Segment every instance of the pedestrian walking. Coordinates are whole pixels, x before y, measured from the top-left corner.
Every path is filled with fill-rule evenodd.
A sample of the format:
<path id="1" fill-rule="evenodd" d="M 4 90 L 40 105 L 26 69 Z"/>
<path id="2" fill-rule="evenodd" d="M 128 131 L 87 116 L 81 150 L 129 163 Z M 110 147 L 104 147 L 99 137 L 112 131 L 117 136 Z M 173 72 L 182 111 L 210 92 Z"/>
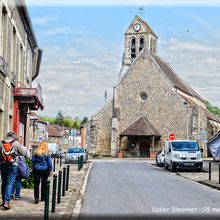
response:
<path id="1" fill-rule="evenodd" d="M 22 183 L 22 179 L 23 177 L 19 171 L 19 168 L 18 170 L 14 186 L 13 191 L 11 196 L 13 199 L 13 197 L 17 200 L 19 200 L 21 198 L 20 194 Z M 26 163 L 26 159 L 28 159 L 30 157 L 29 152 L 25 147 L 26 152 L 24 156 L 20 156 L 20 154 L 17 158 L 17 161 L 24 161 L 22 162 Z M 18 140 L 18 141 L 23 147 L 23 137 L 21 136 L 19 136 L 17 140 Z"/>
<path id="2" fill-rule="evenodd" d="M 48 145 L 46 141 L 42 141 L 36 149 L 32 158 L 33 167 L 34 185 L 34 192 L 35 204 L 38 204 L 39 202 L 39 186 L 41 180 L 41 201 L 45 201 L 46 191 L 46 183 L 49 176 L 50 175 L 52 175 L 52 162 L 49 150 Z"/>
<path id="3" fill-rule="evenodd" d="M 24 156 L 26 152 L 26 150 L 16 139 L 16 133 L 14 132 L 8 132 L 6 136 L 5 140 L 1 141 L 0 146 L 0 155 L 1 171 L 2 185 L 1 189 L 2 195 L 2 206 L 4 207 L 4 211 L 10 209 L 10 205 L 11 195 L 14 185 L 17 174 L 17 168 L 18 164 L 16 160 L 17 156 Z"/>

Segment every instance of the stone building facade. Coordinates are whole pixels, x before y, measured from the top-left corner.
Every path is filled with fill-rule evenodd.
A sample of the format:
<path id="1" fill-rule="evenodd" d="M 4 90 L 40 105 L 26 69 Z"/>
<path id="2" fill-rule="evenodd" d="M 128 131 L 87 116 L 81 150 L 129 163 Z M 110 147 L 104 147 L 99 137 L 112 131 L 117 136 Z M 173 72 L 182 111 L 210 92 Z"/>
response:
<path id="1" fill-rule="evenodd" d="M 176 74 L 169 64 L 162 60 L 157 54 L 157 37 L 148 24 L 136 15 L 125 33 L 125 47 L 122 62 L 122 66 L 119 75 L 118 81 L 114 88 L 113 98 L 98 111 L 84 127 L 85 133 L 85 145 L 91 154 L 95 155 L 116 156 L 119 152 L 128 157 L 154 157 L 156 152 L 162 147 L 163 143 L 169 136 L 169 134 L 174 133 L 177 139 L 196 139 L 207 154 L 206 144 L 208 135 L 214 134 L 213 125 L 215 123 L 217 131 L 220 127 L 220 119 L 206 110 L 205 100 Z"/>
<path id="2" fill-rule="evenodd" d="M 42 93 L 40 85 L 36 88 L 32 88 L 32 82 L 39 74 L 41 59 L 42 55 L 42 51 L 38 46 L 37 40 L 34 32 L 25 2 L 22 0 L 17 1 L 15 0 L 10 1 L 6 0 L 0 0 L 0 139 L 2 139 L 9 130 L 14 130 L 19 135 L 24 137 L 26 144 L 29 144 L 29 132 L 27 128 L 29 127 L 29 116 L 30 110 L 38 110 L 39 108 L 43 109 Z"/>

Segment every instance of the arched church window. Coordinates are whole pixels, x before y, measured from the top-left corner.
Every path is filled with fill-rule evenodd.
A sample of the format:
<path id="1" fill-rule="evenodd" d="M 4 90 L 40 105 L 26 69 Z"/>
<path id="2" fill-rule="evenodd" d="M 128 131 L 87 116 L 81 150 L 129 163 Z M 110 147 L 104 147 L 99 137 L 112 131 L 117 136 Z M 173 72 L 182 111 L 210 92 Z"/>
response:
<path id="1" fill-rule="evenodd" d="M 144 40 L 145 39 L 141 38 L 140 39 L 139 52 L 144 48 Z"/>
<path id="2" fill-rule="evenodd" d="M 153 38 L 151 38 L 150 41 L 150 50 L 152 53 L 153 49 Z"/>
<path id="3" fill-rule="evenodd" d="M 134 37 L 131 42 L 131 58 L 135 58 L 136 56 L 136 41 Z"/>

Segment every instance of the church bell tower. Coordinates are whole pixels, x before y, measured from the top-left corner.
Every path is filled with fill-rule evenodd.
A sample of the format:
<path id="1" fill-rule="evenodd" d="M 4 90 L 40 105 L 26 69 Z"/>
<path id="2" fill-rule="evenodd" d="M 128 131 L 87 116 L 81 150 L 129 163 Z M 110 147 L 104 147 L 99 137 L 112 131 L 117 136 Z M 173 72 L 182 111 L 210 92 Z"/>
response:
<path id="1" fill-rule="evenodd" d="M 122 60 L 122 64 L 121 69 L 119 73 L 119 78 L 121 78 L 132 63 L 144 47 L 153 53 L 156 53 L 157 51 L 158 38 L 157 36 L 147 23 L 138 16 L 135 16 L 125 33 L 124 47 L 124 51 Z"/>

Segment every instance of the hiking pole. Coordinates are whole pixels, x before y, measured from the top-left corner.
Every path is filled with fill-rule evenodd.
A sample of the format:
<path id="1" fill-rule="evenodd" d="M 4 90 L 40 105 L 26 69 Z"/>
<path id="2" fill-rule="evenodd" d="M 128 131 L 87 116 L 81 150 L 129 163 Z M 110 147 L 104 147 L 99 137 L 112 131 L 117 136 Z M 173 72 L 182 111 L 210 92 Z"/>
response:
<path id="1" fill-rule="evenodd" d="M 56 204 L 56 196 L 57 182 L 57 176 L 55 173 L 53 176 L 53 184 L 52 199 L 52 211 L 50 212 L 54 213 L 55 212 Z"/>
<path id="2" fill-rule="evenodd" d="M 66 182 L 66 167 L 63 167 L 63 179 L 62 192 L 62 196 L 65 196 L 65 192 Z"/>
<path id="3" fill-rule="evenodd" d="M 44 214 L 44 220 L 48 220 L 49 218 L 49 201 L 50 187 L 50 180 L 47 180 L 46 187 L 46 195 L 45 199 Z"/>
<path id="4" fill-rule="evenodd" d="M 55 172 L 56 160 L 55 155 L 54 157 L 53 160 L 54 158 L 53 163 L 53 172 Z"/>
<path id="5" fill-rule="evenodd" d="M 209 163 L 209 180 L 211 180 L 211 160 Z"/>
<path id="6" fill-rule="evenodd" d="M 62 172 L 60 169 L 59 173 L 58 182 L 58 188 L 57 203 L 60 204 L 61 202 L 61 191 L 62 177 Z"/>
<path id="7" fill-rule="evenodd" d="M 60 156 L 58 153 L 57 158 L 57 164 L 59 164 L 59 160 Z"/>
<path id="8" fill-rule="evenodd" d="M 62 165 L 62 158 L 60 153 L 60 168 Z"/>

